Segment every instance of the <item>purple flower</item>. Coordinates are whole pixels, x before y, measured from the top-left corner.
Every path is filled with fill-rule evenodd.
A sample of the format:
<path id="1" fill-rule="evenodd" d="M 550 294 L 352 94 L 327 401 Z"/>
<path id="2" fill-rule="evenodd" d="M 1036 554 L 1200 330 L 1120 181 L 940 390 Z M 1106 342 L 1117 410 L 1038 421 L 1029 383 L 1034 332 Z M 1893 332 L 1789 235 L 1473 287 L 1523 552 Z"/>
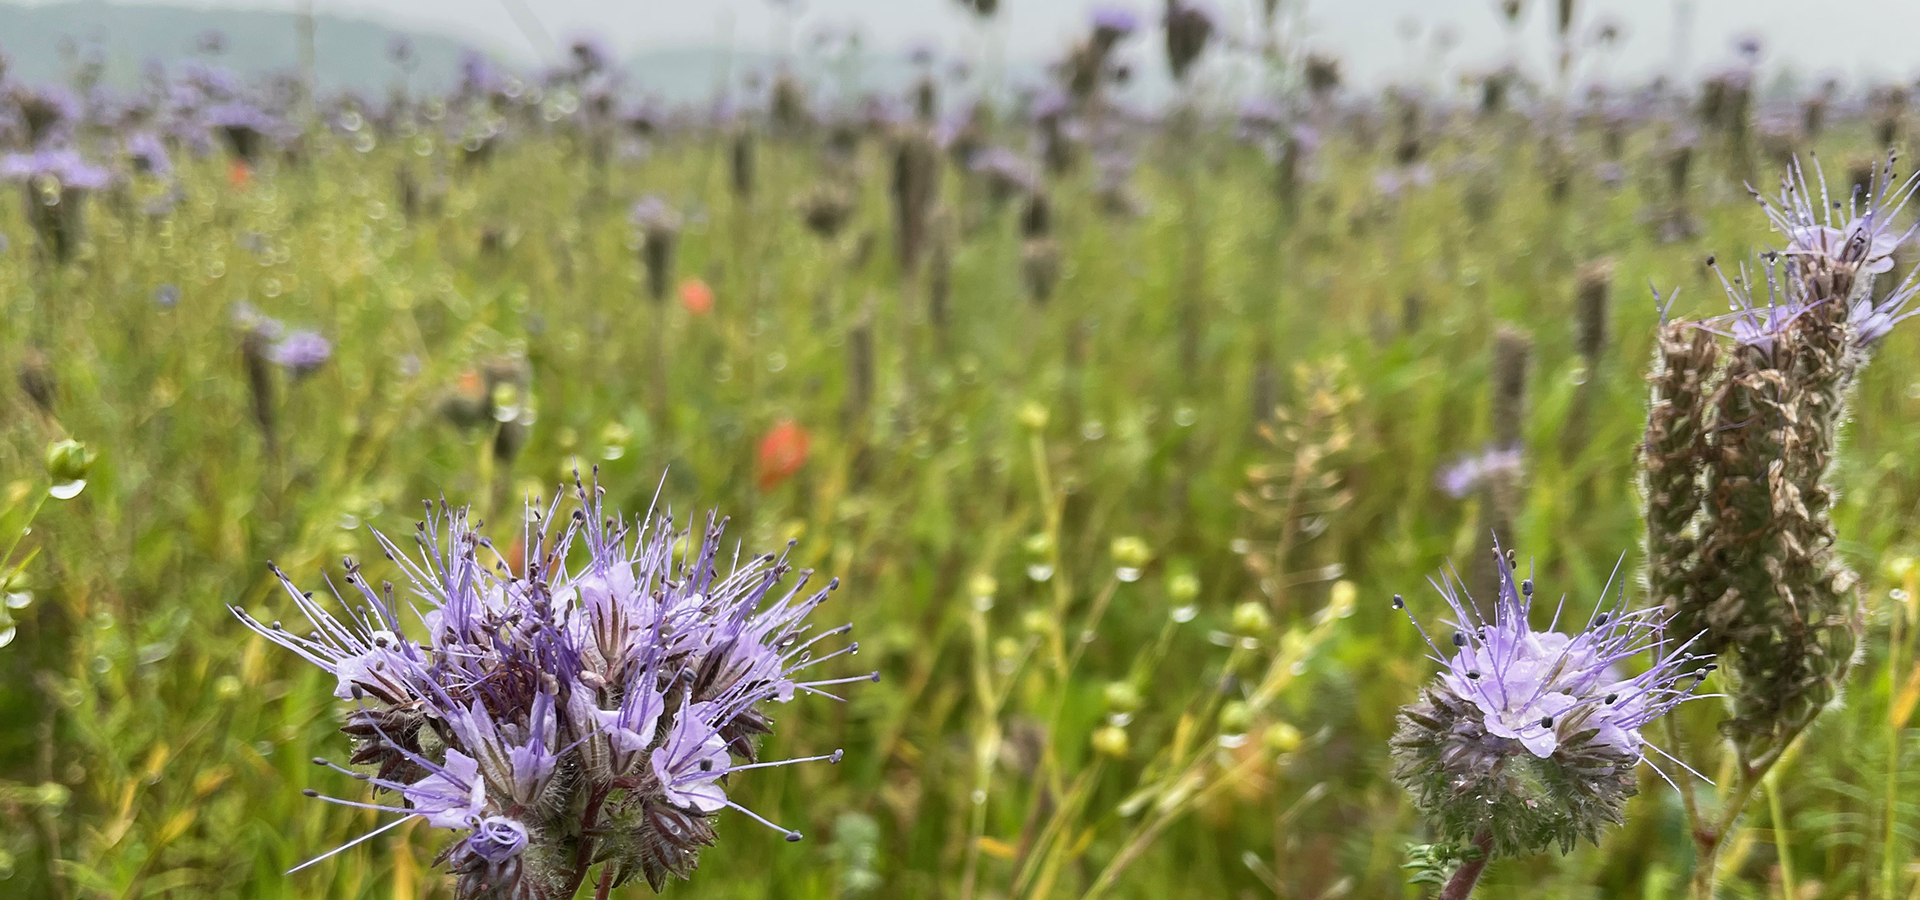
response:
<path id="1" fill-rule="evenodd" d="M 176 285 L 170 284 L 162 284 L 154 292 L 154 302 L 159 306 L 165 309 L 171 309 L 177 305 L 181 295 L 180 289 Z"/>
<path id="2" fill-rule="evenodd" d="M 1912 197 L 1920 181 L 1912 177 L 1897 186 L 1892 181 L 1891 164 L 1876 167 L 1872 183 L 1864 196 L 1850 195 L 1844 206 L 1829 198 L 1823 173 L 1816 167 L 1816 178 L 1821 188 L 1817 212 L 1802 169 L 1795 160 L 1782 180 L 1780 192 L 1770 199 L 1754 192 L 1774 229 L 1789 239 L 1785 252 L 1790 266 L 1821 270 L 1837 268 L 1878 275 L 1893 269 L 1893 253 L 1914 233 L 1915 227 L 1901 231 L 1896 220 L 1901 207 Z M 1845 210 L 1845 219 L 1835 220 L 1835 209 Z"/>
<path id="3" fill-rule="evenodd" d="M 1626 799 L 1636 791 L 1633 772 L 1651 747 L 1642 734 L 1644 727 L 1687 699 L 1713 666 L 1708 657 L 1686 653 L 1691 639 L 1672 649 L 1665 631 L 1668 615 L 1656 608 L 1627 610 L 1623 593 L 1608 601 L 1605 591 L 1582 627 L 1560 631 L 1566 601 L 1562 600 L 1544 631 L 1531 626 L 1532 580 L 1518 581 L 1498 549 L 1499 594 L 1491 621 L 1483 619 L 1457 577 L 1444 573 L 1435 584 L 1450 609 L 1448 641 L 1436 644 L 1411 611 L 1407 612 L 1442 670 L 1416 703 L 1403 709 L 1395 738 L 1395 775 L 1440 833 L 1455 841 L 1490 833 L 1498 853 L 1530 852 L 1558 842 L 1565 852 L 1580 837 L 1594 838 L 1602 825 L 1618 822 Z M 1643 655 L 1651 660 L 1636 674 L 1629 663 Z M 1394 608 L 1405 609 L 1407 604 L 1395 594 Z"/>
<path id="4" fill-rule="evenodd" d="M 163 143 L 150 132 L 137 132 L 127 137 L 125 141 L 126 152 L 136 171 L 161 177 L 167 176 L 172 170 L 170 158 Z"/>
<path id="5" fill-rule="evenodd" d="M 1462 499 L 1496 477 L 1510 476 L 1516 478 L 1523 468 L 1523 456 L 1519 447 L 1503 448 L 1489 447 L 1480 453 L 1459 458 L 1436 474 L 1436 485 L 1453 498 Z"/>
<path id="6" fill-rule="evenodd" d="M 1828 195 L 1823 174 L 1816 165 L 1816 177 L 1821 189 L 1816 200 L 1798 163 L 1791 164 L 1775 197 L 1765 197 L 1754 191 L 1774 230 L 1787 238 L 1786 248 L 1762 258 L 1766 289 L 1764 303 L 1755 294 L 1754 280 L 1743 265 L 1735 279 L 1719 275 L 1733 311 L 1702 322 L 1703 327 L 1732 338 L 1740 344 L 1771 352 L 1777 338 L 1800 318 L 1827 304 L 1843 304 L 1856 341 L 1864 347 L 1875 343 L 1896 324 L 1917 312 L 1906 308 L 1920 289 L 1920 270 L 1910 274 L 1876 303 L 1873 297 L 1873 278 L 1894 268 L 1894 253 L 1913 236 L 1920 225 L 1902 229 L 1898 222 L 1902 208 L 1920 187 L 1920 178 L 1895 184 L 1889 164 L 1877 167 L 1865 195 L 1855 194 L 1843 205 Z"/>
<path id="7" fill-rule="evenodd" d="M 629 219 L 635 227 L 650 235 L 669 235 L 677 233 L 682 226 L 682 216 L 662 197 L 656 194 L 647 194 L 631 208 Z"/>
<path id="8" fill-rule="evenodd" d="M 719 780 L 729 769 L 728 743 L 720 734 L 718 728 L 708 721 L 718 710 L 713 703 L 697 703 L 685 707 L 663 745 L 652 752 L 650 760 L 654 774 L 663 787 L 666 799 L 677 807 L 704 812 L 714 812 L 729 805 Z"/>
<path id="9" fill-rule="evenodd" d="M 1002 147 L 991 147 L 977 153 L 970 164 L 970 171 L 984 178 L 993 194 L 1004 197 L 1036 191 L 1040 185 L 1040 176 L 1038 168 L 1035 164 L 1009 149 Z"/>
<path id="10" fill-rule="evenodd" d="M 579 33 L 570 38 L 566 46 L 573 73 L 583 76 L 605 71 L 613 66 L 614 54 L 607 42 L 599 34 L 587 33 Z"/>
<path id="11" fill-rule="evenodd" d="M 345 582 L 362 607 L 339 617 L 276 570 L 290 603 L 312 625 L 306 636 L 235 609 L 244 624 L 336 676 L 339 695 L 355 703 L 344 729 L 356 742 L 350 763 L 376 768 L 374 775 L 319 761 L 399 799 L 391 804 L 316 796 L 338 804 L 426 819 L 431 826 L 466 832 L 443 856 L 462 897 L 532 895 L 534 876 L 579 884 L 575 860 L 607 859 L 615 883 L 640 874 L 656 887 L 691 874 L 700 849 L 716 841 L 711 819 L 732 808 L 796 841 L 799 835 L 737 805 L 726 796 L 729 777 L 757 768 L 820 760 L 838 762 L 840 754 L 757 762 L 755 738 L 772 730 L 762 707 L 876 675 L 814 679 L 807 670 L 856 651 L 857 644 L 817 654 L 821 642 L 847 634 L 850 625 L 815 632 L 807 620 L 835 586 L 807 593 L 807 572 L 790 588 L 779 587 L 793 569 L 784 555 L 765 554 L 739 562 L 722 575 L 722 524 L 712 516 L 700 538 L 653 514 L 629 523 L 602 507 L 599 490 L 575 483 L 573 514 L 561 515 L 560 501 L 526 510 L 525 556 L 509 564 L 460 511 L 445 508 L 418 529 L 411 555 L 380 532 L 374 535 L 419 614 L 425 641 L 403 637 L 399 602 L 348 561 Z M 563 869 L 531 876 L 523 863 L 536 853 L 543 866 Z"/>
<path id="12" fill-rule="evenodd" d="M 1140 22 L 1138 14 L 1130 8 L 1109 4 L 1102 4 L 1093 9 L 1090 17 L 1094 32 L 1094 42 L 1104 47 L 1109 47 L 1135 32 L 1139 27 Z"/>
<path id="13" fill-rule="evenodd" d="M 77 151 L 66 149 L 22 153 L 12 153 L 0 158 L 0 179 L 35 182 L 51 178 L 63 190 L 89 191 L 102 189 L 110 183 L 111 175 L 107 170 L 87 162 Z"/>
<path id="14" fill-rule="evenodd" d="M 20 124 L 25 127 L 27 144 L 31 147 L 44 146 L 56 136 L 65 133 L 81 117 L 81 106 L 72 94 L 58 87 L 30 88 L 16 83 L 7 92 L 7 98 L 16 111 Z"/>
<path id="15" fill-rule="evenodd" d="M 244 162 L 252 163 L 257 159 L 266 138 L 278 129 L 279 121 L 252 104 L 241 102 L 226 102 L 205 110 L 205 121 L 225 138 L 233 155 Z"/>
<path id="16" fill-rule="evenodd" d="M 307 375 L 324 365 L 330 357 L 332 349 L 330 342 L 315 331 L 301 330 L 290 333 L 271 348 L 270 357 L 275 363 L 289 370 L 297 376 Z"/>
<path id="17" fill-rule="evenodd" d="M 502 816 L 488 816 L 481 820 L 468 840 L 467 848 L 490 863 L 499 864 L 519 855 L 528 843 L 529 834 L 526 826 L 515 820 Z"/>

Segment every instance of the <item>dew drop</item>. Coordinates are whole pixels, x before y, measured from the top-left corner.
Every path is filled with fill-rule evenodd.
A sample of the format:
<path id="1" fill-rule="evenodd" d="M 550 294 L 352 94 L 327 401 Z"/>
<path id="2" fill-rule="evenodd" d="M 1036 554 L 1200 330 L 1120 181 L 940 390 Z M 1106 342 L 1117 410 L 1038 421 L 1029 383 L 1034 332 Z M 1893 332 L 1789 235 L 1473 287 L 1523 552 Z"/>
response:
<path id="1" fill-rule="evenodd" d="M 1170 612 L 1170 616 L 1173 621 L 1177 623 L 1184 623 L 1192 621 L 1197 615 L 1197 606 L 1189 604 L 1176 607 Z"/>

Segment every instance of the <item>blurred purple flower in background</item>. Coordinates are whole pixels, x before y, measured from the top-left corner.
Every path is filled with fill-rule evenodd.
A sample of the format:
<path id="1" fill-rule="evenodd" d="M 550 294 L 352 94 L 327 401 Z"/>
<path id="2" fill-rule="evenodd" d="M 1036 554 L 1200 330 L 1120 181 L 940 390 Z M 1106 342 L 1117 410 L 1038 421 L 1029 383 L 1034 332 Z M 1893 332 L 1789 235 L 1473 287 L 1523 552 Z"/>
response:
<path id="1" fill-rule="evenodd" d="M 299 330 L 288 334 L 271 348 L 270 357 L 275 363 L 287 369 L 297 377 L 311 374 L 327 362 L 331 355 L 332 349 L 331 343 L 318 333 L 310 330 Z"/>

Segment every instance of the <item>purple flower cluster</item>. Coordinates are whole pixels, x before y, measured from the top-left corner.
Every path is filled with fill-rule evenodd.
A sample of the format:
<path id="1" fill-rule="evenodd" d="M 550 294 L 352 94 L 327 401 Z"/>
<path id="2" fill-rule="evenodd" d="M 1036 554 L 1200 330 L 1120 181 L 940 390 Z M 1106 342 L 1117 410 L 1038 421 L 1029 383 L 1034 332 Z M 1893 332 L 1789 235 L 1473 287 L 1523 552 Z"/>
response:
<path id="1" fill-rule="evenodd" d="M 662 197 L 655 194 L 648 194 L 635 203 L 630 211 L 629 220 L 637 229 L 650 236 L 671 236 L 679 231 L 683 223 L 682 215 Z"/>
<path id="2" fill-rule="evenodd" d="M 69 149 L 49 149 L 28 153 L 11 153 L 0 158 L 0 179 L 35 183 L 47 178 L 53 180 L 61 190 L 100 190 L 110 184 L 111 176 L 107 170 L 88 162 L 76 151 Z"/>
<path id="3" fill-rule="evenodd" d="M 1457 578 L 1444 575 L 1435 585 L 1451 609 L 1447 644 L 1436 644 L 1408 611 L 1442 671 L 1416 703 L 1403 708 L 1394 741 L 1395 778 L 1413 794 L 1417 806 L 1449 840 L 1469 841 L 1489 834 L 1498 853 L 1519 853 L 1558 843 L 1564 852 L 1580 837 L 1595 839 L 1601 826 L 1619 821 L 1625 800 L 1636 791 L 1634 771 L 1650 747 L 1641 729 L 1687 699 L 1712 666 L 1706 657 L 1688 654 L 1689 641 L 1670 651 L 1665 631 L 1668 615 L 1656 608 L 1627 611 L 1623 594 L 1599 603 L 1581 628 L 1568 633 L 1560 630 L 1564 599 L 1544 631 L 1531 625 L 1533 581 L 1516 581 L 1508 558 L 1500 555 L 1498 600 L 1492 622 L 1482 618 Z M 1629 661 L 1650 654 L 1652 662 L 1636 675 L 1626 670 Z M 1405 601 L 1396 594 L 1393 606 L 1405 610 Z"/>
<path id="4" fill-rule="evenodd" d="M 1758 301 L 1750 278 L 1722 279 L 1734 311 L 1709 323 L 1743 345 L 1770 348 L 1775 337 L 1802 315 L 1822 304 L 1845 304 L 1846 320 L 1858 344 L 1871 345 L 1915 311 L 1905 308 L 1920 289 L 1919 269 L 1876 302 L 1872 289 L 1873 278 L 1894 269 L 1894 253 L 1920 229 L 1920 225 L 1903 228 L 1898 221 L 1902 209 L 1920 187 L 1920 179 L 1910 178 L 1896 184 L 1891 155 L 1884 165 L 1877 166 L 1864 196 L 1857 192 L 1843 205 L 1828 196 L 1824 175 L 1816 165 L 1816 181 L 1821 188 L 1817 205 L 1799 163 L 1790 164 L 1777 195 L 1769 197 L 1753 192 L 1774 230 L 1786 238 L 1786 248 L 1766 256 L 1766 302 Z"/>
<path id="5" fill-rule="evenodd" d="M 300 330 L 288 334 L 272 347 L 269 356 L 275 363 L 287 369 L 297 377 L 303 377 L 317 370 L 329 360 L 332 349 L 331 343 L 319 333 L 309 330 Z"/>
<path id="6" fill-rule="evenodd" d="M 303 636 L 235 609 L 246 625 L 337 677 L 336 696 L 355 703 L 343 729 L 356 740 L 350 762 L 373 772 L 341 769 L 394 800 L 322 798 L 344 805 L 393 812 L 461 833 L 440 858 L 457 878 L 457 897 L 572 897 L 593 863 L 603 863 L 602 883 L 616 885 L 640 874 L 658 891 L 670 877 L 688 878 L 701 848 L 715 842 L 712 818 L 730 807 L 797 840 L 801 836 L 738 806 L 727 794 L 733 773 L 794 762 L 840 759 L 841 753 L 777 762 L 757 761 L 756 738 L 771 731 L 763 707 L 879 675 L 809 681 L 807 669 L 858 650 L 857 643 L 816 654 L 819 643 L 848 633 L 851 624 L 815 632 L 807 619 L 836 585 L 805 594 L 810 571 L 784 591 L 779 584 L 793 570 L 785 554 L 756 556 L 721 573 L 722 522 L 710 517 L 701 537 L 674 528 L 671 517 L 649 515 L 629 523 L 604 510 L 599 491 L 575 484 L 573 513 L 562 516 L 560 504 L 527 508 L 524 558 L 511 563 L 458 511 L 445 508 L 417 529 L 417 556 L 375 533 L 412 595 L 407 605 L 424 628 L 424 640 L 406 638 L 392 584 L 378 591 L 350 560 L 346 580 L 363 605 L 340 618 L 275 570 L 313 630 Z"/>
<path id="7" fill-rule="evenodd" d="M 1517 476 L 1523 469 L 1524 459 L 1520 447 L 1489 447 L 1482 452 L 1460 458 L 1442 469 L 1436 476 L 1436 486 L 1455 499 L 1462 499 L 1494 478 L 1504 476 Z"/>

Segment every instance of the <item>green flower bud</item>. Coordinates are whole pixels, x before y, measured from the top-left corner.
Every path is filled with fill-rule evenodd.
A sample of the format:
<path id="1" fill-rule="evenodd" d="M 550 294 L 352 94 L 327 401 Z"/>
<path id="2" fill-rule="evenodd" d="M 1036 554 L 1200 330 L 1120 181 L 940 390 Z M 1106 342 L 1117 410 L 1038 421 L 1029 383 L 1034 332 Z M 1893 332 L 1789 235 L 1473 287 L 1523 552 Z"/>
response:
<path id="1" fill-rule="evenodd" d="M 1201 583 L 1197 576 L 1190 573 L 1182 572 L 1172 577 L 1168 583 L 1168 592 L 1170 597 L 1175 603 L 1182 604 L 1192 603 L 1197 598 L 1201 589 Z"/>
<path id="2" fill-rule="evenodd" d="M 1153 556 L 1150 546 L 1142 539 L 1135 536 L 1116 537 L 1111 543 L 1110 551 L 1115 564 L 1123 568 L 1142 569 L 1151 562 Z"/>
<path id="3" fill-rule="evenodd" d="M 1141 692 L 1129 681 L 1115 681 L 1107 684 L 1103 690 L 1103 697 L 1108 710 L 1115 713 L 1131 713 L 1139 709 L 1142 703 Z"/>
<path id="4" fill-rule="evenodd" d="M 1262 741 L 1267 748 L 1278 753 L 1289 753 L 1299 748 L 1302 742 L 1302 736 L 1296 727 L 1286 722 L 1275 722 L 1263 732 Z"/>
<path id="5" fill-rule="evenodd" d="M 95 455 L 86 445 L 71 439 L 64 439 L 50 444 L 45 455 L 46 471 L 56 483 L 70 482 L 84 480 L 95 460 Z"/>
<path id="6" fill-rule="evenodd" d="M 1102 755 L 1115 758 L 1124 758 L 1128 754 L 1130 747 L 1127 732 L 1122 728 L 1111 724 L 1098 729 L 1092 736 L 1091 742 L 1095 751 Z"/>
<path id="7" fill-rule="evenodd" d="M 1251 721 L 1252 716 L 1250 707 L 1245 701 L 1234 700 L 1223 704 L 1219 714 L 1219 724 L 1223 733 L 1234 734 L 1241 734 L 1245 732 Z"/>
<path id="8" fill-rule="evenodd" d="M 1050 555 L 1053 549 L 1054 545 L 1051 535 L 1045 532 L 1036 532 L 1023 541 L 1023 548 L 1031 557 L 1044 558 Z"/>
<path id="9" fill-rule="evenodd" d="M 1045 428 L 1049 419 L 1049 412 L 1046 407 L 1034 401 L 1029 401 L 1020 408 L 1018 415 L 1018 421 L 1025 427 L 1031 430 L 1038 431 Z"/>
<path id="10" fill-rule="evenodd" d="M 1245 636 L 1257 636 L 1263 634 L 1271 628 L 1272 624 L 1271 616 L 1264 605 L 1256 601 L 1246 601 L 1237 605 L 1232 613 L 1231 626 L 1233 633 Z"/>

